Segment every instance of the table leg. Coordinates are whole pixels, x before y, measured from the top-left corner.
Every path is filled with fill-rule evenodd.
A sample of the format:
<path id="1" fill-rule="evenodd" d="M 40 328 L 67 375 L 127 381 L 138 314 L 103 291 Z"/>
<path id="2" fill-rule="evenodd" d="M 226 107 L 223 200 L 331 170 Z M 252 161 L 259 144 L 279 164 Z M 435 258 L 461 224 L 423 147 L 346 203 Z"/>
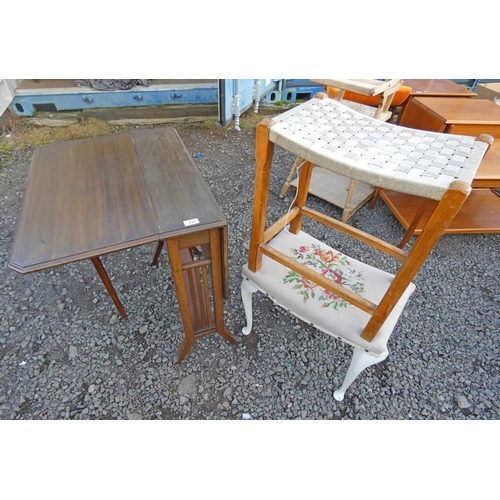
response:
<path id="1" fill-rule="evenodd" d="M 223 292 L 223 298 L 226 299 L 229 297 L 229 271 L 228 248 L 228 228 L 226 224 L 221 230 L 221 248 L 222 258 Z"/>
<path id="2" fill-rule="evenodd" d="M 368 209 L 373 209 L 377 201 L 380 196 L 380 188 L 378 187 L 376 187 L 374 193 L 370 202 L 368 206 Z"/>
<path id="3" fill-rule="evenodd" d="M 180 348 L 176 364 L 182 360 L 193 345 L 196 338 L 211 333 L 217 332 L 226 340 L 232 343 L 237 343 L 238 339 L 225 329 L 223 303 L 225 284 L 225 258 L 227 254 L 223 252 L 221 248 L 225 241 L 224 236 L 224 228 L 216 228 L 190 235 L 167 239 L 167 248 L 180 311 L 184 329 L 184 340 Z M 206 248 L 206 255 L 197 261 L 188 257 L 199 244 Z M 211 300 L 208 273 L 211 279 Z"/>
<path id="4" fill-rule="evenodd" d="M 170 263 L 179 307 L 183 324 L 185 338 L 180 348 L 176 364 L 180 363 L 194 344 L 194 330 L 191 318 L 189 304 L 189 299 L 184 280 L 183 269 L 180 253 L 179 243 L 177 238 L 169 238 L 167 241 L 167 246 Z"/>
<path id="5" fill-rule="evenodd" d="M 122 318 L 126 318 L 126 314 L 123 306 L 120 301 L 112 284 L 107 273 L 102 264 L 101 259 L 97 256 L 91 258 L 92 262 L 98 273 L 101 279 L 112 299 Z"/>
<path id="6" fill-rule="evenodd" d="M 237 343 L 238 341 L 231 333 L 227 331 L 224 324 L 223 299 L 224 294 L 223 291 L 223 277 L 222 264 L 223 260 L 222 256 L 221 245 L 220 229 L 210 229 L 210 245 L 212 261 L 212 280 L 215 316 L 217 331 L 223 338 L 232 343 Z"/>
<path id="7" fill-rule="evenodd" d="M 162 240 L 160 240 L 157 245 L 153 259 L 150 265 L 153 266 L 157 264 L 158 260 L 164 245 L 164 241 Z"/>

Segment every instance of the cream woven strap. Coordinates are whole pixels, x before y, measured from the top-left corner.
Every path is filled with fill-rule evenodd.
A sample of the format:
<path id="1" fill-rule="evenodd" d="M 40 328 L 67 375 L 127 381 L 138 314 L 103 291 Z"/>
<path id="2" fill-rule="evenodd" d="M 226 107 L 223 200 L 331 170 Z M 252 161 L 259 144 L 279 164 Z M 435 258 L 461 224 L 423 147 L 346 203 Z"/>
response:
<path id="1" fill-rule="evenodd" d="M 357 112 L 334 99 L 326 98 L 314 98 L 274 118 L 270 131 L 270 140 L 301 158 L 350 178 L 383 188 L 439 200 L 453 181 L 462 181 L 470 185 L 488 146 L 485 142 L 475 141 L 475 137 L 438 133 L 412 129 L 379 121 Z"/>
<path id="2" fill-rule="evenodd" d="M 360 103 L 358 103 L 351 101 L 345 100 L 341 100 L 338 102 L 340 102 L 349 108 L 357 112 L 369 117 L 374 118 L 378 108 L 371 106 Z"/>

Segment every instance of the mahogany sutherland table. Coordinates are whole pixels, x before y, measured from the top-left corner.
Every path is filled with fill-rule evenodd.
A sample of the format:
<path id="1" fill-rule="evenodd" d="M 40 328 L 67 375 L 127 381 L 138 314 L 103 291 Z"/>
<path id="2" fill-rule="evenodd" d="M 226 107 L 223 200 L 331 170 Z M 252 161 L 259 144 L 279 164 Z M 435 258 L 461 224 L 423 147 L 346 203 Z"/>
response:
<path id="1" fill-rule="evenodd" d="M 177 362 L 182 360 L 198 336 L 216 332 L 233 344 L 237 340 L 225 328 L 223 320 L 223 299 L 228 292 L 227 222 L 175 129 L 167 128 L 135 131 L 95 138 L 54 143 L 36 148 L 32 161 L 19 222 L 9 264 L 10 268 L 21 273 L 27 273 L 87 259 L 92 261 L 121 316 L 125 317 L 126 313 L 102 264 L 100 256 L 144 244 L 158 242 L 152 265 L 156 262 L 166 240 L 185 336 Z"/>

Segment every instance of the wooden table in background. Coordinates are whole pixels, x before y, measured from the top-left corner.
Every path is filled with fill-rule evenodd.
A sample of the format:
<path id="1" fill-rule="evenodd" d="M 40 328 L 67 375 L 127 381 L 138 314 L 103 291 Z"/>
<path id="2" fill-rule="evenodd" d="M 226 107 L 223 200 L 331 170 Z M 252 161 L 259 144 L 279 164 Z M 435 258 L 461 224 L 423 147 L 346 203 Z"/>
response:
<path id="1" fill-rule="evenodd" d="M 406 112 L 406 108 L 413 98 L 418 97 L 424 98 L 431 97 L 452 97 L 469 98 L 477 96 L 478 94 L 457 83 L 446 79 L 403 79 L 403 84 L 412 88 L 412 91 L 402 107 L 397 120 L 399 125 L 403 117 Z"/>
<path id="2" fill-rule="evenodd" d="M 484 133 L 494 136 L 495 141 L 486 154 L 471 185 L 473 189 L 466 202 L 446 233 L 493 233 L 500 232 L 500 197 L 492 189 L 500 189 L 500 107 L 490 100 L 476 99 L 425 97 L 427 98 L 414 98 L 409 104 L 400 126 L 453 134 L 476 136 Z M 414 233 L 419 233 L 432 210 L 433 205 L 432 201 L 392 191 L 381 191 L 380 195 L 405 229 L 409 228 L 411 221 L 422 203 L 427 203 L 426 213 Z"/>
<path id="3" fill-rule="evenodd" d="M 228 294 L 227 222 L 175 129 L 167 128 L 140 130 L 94 138 L 61 142 L 42 146 L 35 150 L 29 174 L 25 196 L 9 264 L 10 268 L 22 273 L 38 271 L 86 259 L 92 261 L 121 316 L 126 317 L 125 311 L 101 262 L 101 255 L 149 243 L 157 242 L 157 250 L 153 259 L 154 264 L 166 240 L 184 329 L 185 339 L 179 352 L 178 363 L 185 356 L 198 336 L 216 332 L 230 342 L 237 341 L 225 328 L 223 318 L 223 298 Z"/>

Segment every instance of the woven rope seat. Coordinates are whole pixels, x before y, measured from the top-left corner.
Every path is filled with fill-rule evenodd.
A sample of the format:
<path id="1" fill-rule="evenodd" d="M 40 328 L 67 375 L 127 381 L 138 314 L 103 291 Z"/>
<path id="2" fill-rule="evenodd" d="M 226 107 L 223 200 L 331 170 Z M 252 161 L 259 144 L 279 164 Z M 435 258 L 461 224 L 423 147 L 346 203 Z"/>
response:
<path id="1" fill-rule="evenodd" d="M 305 160 L 353 179 L 384 188 L 437 200 L 441 199 L 451 183 L 456 180 L 470 184 L 487 147 L 486 143 L 475 141 L 474 137 L 444 134 L 407 128 L 373 119 L 333 99 L 315 98 L 278 116 L 270 131 L 270 140 Z"/>
<path id="2" fill-rule="evenodd" d="M 344 101 L 338 101 L 336 102 L 340 102 L 345 106 L 357 112 L 367 116 L 374 119 L 377 111 L 377 108 L 360 103 L 355 103 L 357 102 L 342 100 Z"/>
<path id="3" fill-rule="evenodd" d="M 386 122 L 392 117 L 391 104 L 396 93 L 402 84 L 402 80 L 394 79 L 386 81 L 368 80 L 321 80 L 316 82 L 326 85 L 326 95 L 354 110 L 371 118 Z M 343 209 L 342 220 L 344 223 L 367 202 L 376 192 L 373 186 L 324 169 L 316 165 L 311 179 L 309 193 Z M 283 199 L 291 187 L 297 188 L 297 180 L 294 176 L 302 161 L 300 157 L 296 157 L 279 196 Z M 367 99 L 378 99 L 378 105 L 348 98 L 349 92 Z M 333 88 L 329 85 L 337 85 L 335 94 L 329 95 Z"/>

